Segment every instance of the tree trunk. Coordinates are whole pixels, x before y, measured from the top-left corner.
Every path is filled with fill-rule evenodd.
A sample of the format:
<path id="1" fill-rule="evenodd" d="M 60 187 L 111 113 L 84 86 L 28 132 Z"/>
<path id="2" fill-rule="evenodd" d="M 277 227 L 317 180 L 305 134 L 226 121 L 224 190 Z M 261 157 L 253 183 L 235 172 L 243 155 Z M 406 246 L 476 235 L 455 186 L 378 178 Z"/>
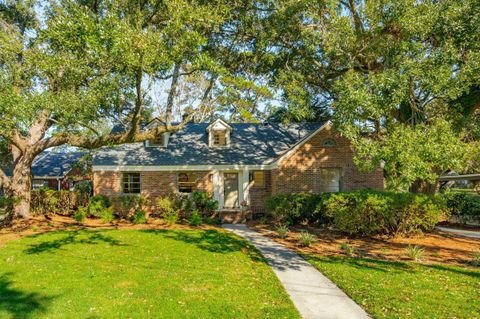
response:
<path id="1" fill-rule="evenodd" d="M 440 183 L 437 181 L 433 183 L 423 180 L 417 180 L 410 186 L 410 191 L 414 193 L 435 194 L 439 189 Z"/>
<path id="2" fill-rule="evenodd" d="M 14 200 L 13 207 L 14 217 L 29 218 L 30 216 L 31 192 L 32 186 L 31 163 L 25 163 L 24 161 L 20 161 L 15 167 L 13 173 L 10 193 L 13 195 Z"/>

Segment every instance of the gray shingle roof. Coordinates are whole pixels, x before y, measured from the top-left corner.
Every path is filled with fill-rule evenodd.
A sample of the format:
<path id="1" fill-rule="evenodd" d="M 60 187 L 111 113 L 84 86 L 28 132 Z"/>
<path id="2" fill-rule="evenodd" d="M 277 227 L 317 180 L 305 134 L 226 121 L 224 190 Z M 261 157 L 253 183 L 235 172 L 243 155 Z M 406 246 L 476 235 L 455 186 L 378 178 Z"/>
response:
<path id="1" fill-rule="evenodd" d="M 275 124 L 262 124 L 240 123 L 230 124 L 233 128 L 231 135 L 231 146 L 227 148 L 213 148 L 208 146 L 208 136 L 206 129 L 209 123 L 189 123 L 181 130 L 172 134 L 167 148 L 157 147 L 145 147 L 144 143 L 135 143 L 99 148 L 94 157 L 93 165 L 126 166 L 158 166 L 181 165 L 230 165 L 234 164 L 251 165 L 267 164 L 277 158 L 301 140 L 315 131 L 325 123 L 310 123 L 294 124 L 287 126 L 282 126 Z"/>
<path id="2" fill-rule="evenodd" d="M 71 170 L 73 165 L 77 163 L 80 159 L 80 158 L 86 154 L 86 152 L 78 150 L 74 151 L 70 150 L 53 150 L 41 153 L 34 161 L 32 165 L 32 173 L 34 177 L 58 177 L 62 178 Z"/>

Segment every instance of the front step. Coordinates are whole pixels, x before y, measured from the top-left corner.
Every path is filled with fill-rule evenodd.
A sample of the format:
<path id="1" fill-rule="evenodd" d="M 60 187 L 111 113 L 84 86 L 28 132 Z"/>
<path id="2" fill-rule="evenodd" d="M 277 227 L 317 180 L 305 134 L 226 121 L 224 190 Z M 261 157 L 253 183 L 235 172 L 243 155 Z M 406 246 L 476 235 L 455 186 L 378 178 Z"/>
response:
<path id="1" fill-rule="evenodd" d="M 245 211 L 232 209 L 222 209 L 217 211 L 218 217 L 220 220 L 222 224 L 235 224 L 244 223 L 248 220 L 252 219 L 252 212 L 249 210 Z"/>

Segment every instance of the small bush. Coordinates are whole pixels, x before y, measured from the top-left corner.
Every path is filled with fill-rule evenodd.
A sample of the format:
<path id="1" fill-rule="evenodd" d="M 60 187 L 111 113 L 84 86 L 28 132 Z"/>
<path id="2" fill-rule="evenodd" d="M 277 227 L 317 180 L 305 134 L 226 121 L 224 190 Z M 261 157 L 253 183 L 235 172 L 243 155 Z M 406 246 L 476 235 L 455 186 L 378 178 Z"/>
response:
<path id="1" fill-rule="evenodd" d="M 446 204 L 452 215 L 461 223 L 467 223 L 471 221 L 475 223 L 480 221 L 480 196 L 478 195 L 463 193 L 448 192 L 443 195 L 446 201 Z"/>
<path id="2" fill-rule="evenodd" d="M 219 224 L 218 220 L 215 218 L 211 216 L 206 216 L 204 217 L 203 218 L 203 222 L 208 225 L 215 225 Z"/>
<path id="3" fill-rule="evenodd" d="M 207 192 L 201 191 L 194 191 L 192 194 L 192 201 L 194 206 L 201 214 L 205 216 L 209 216 L 213 214 L 218 208 L 218 201 L 212 199 L 212 195 Z"/>
<path id="4" fill-rule="evenodd" d="M 90 198 L 89 203 L 100 203 L 104 206 L 102 207 L 110 207 L 112 204 L 110 198 L 104 195 L 95 195 Z"/>
<path id="5" fill-rule="evenodd" d="M 79 207 L 75 213 L 73 214 L 73 218 L 79 223 L 83 223 L 87 216 L 88 212 L 86 207 Z"/>
<path id="6" fill-rule="evenodd" d="M 141 210 L 138 210 L 132 215 L 131 220 L 134 224 L 147 224 L 148 222 L 145 211 Z"/>
<path id="7" fill-rule="evenodd" d="M 413 246 L 409 245 L 406 249 L 407 256 L 411 259 L 415 261 L 418 261 L 422 259 L 423 257 L 424 249 L 418 246 Z"/>
<path id="8" fill-rule="evenodd" d="M 63 190 L 61 191 L 52 190 L 46 187 L 44 187 L 37 190 L 33 190 L 31 194 L 31 208 L 34 213 L 43 215 L 52 214 L 71 215 L 75 210 L 78 205 L 76 203 L 76 194 L 73 192 Z"/>
<path id="9" fill-rule="evenodd" d="M 473 254 L 473 258 L 472 263 L 476 266 L 480 266 L 480 251 L 478 251 Z"/>
<path id="10" fill-rule="evenodd" d="M 262 225 L 266 225 L 270 222 L 269 221 L 267 216 L 263 216 L 259 219 L 259 223 Z"/>
<path id="11" fill-rule="evenodd" d="M 193 226 L 198 226 L 202 224 L 202 217 L 198 211 L 199 210 L 194 210 L 191 214 L 189 218 L 189 224 Z"/>
<path id="12" fill-rule="evenodd" d="M 164 213 L 162 217 L 163 217 L 164 221 L 167 225 L 172 225 L 176 223 L 178 221 L 179 217 L 178 212 L 171 210 L 171 211 Z"/>
<path id="13" fill-rule="evenodd" d="M 143 206 L 147 203 L 147 199 L 141 195 L 123 195 L 115 198 L 115 201 L 119 203 L 119 209 L 118 214 L 120 218 L 128 219 L 132 216 L 137 212 L 141 210 Z"/>
<path id="14" fill-rule="evenodd" d="M 312 234 L 309 233 L 305 231 L 302 231 L 298 236 L 297 241 L 298 239 L 298 244 L 303 247 L 308 247 L 312 245 L 316 240 L 316 237 Z"/>
<path id="15" fill-rule="evenodd" d="M 288 226 L 282 225 L 276 228 L 277 235 L 278 237 L 283 239 L 287 237 L 289 232 Z"/>
<path id="16" fill-rule="evenodd" d="M 176 195 L 174 194 L 168 194 L 166 195 L 160 196 L 156 198 L 155 203 L 156 201 L 156 207 L 160 216 L 164 216 L 163 215 L 172 211 L 178 211 L 178 208 L 176 204 Z"/>
<path id="17" fill-rule="evenodd" d="M 342 250 L 349 256 L 353 256 L 355 253 L 355 248 L 349 245 L 348 243 L 344 242 L 340 245 L 341 250 Z"/>
<path id="18" fill-rule="evenodd" d="M 300 193 L 298 194 L 282 194 L 269 197 L 266 201 L 266 208 L 272 215 L 276 222 L 294 224 L 308 223 L 318 225 L 330 223 L 330 219 L 327 215 L 326 217 L 324 204 L 326 199 L 331 195 L 327 193 L 314 194 L 310 193 Z"/>
<path id="19" fill-rule="evenodd" d="M 111 207 L 105 208 L 101 211 L 100 210 L 99 216 L 103 222 L 107 223 L 111 223 L 114 219 L 114 216 L 113 207 L 109 206 Z"/>

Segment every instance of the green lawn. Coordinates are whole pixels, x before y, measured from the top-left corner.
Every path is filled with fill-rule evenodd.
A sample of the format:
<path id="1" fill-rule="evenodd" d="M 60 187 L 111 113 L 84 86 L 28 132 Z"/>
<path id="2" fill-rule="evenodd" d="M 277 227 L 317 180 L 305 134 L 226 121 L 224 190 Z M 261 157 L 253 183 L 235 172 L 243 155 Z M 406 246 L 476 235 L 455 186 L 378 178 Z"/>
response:
<path id="1" fill-rule="evenodd" d="M 299 318 L 298 313 L 274 274 L 261 257 L 244 241 L 235 236 L 214 230 L 173 230 L 169 231 L 141 230 L 80 230 L 47 233 L 12 241 L 0 250 L 0 318 L 189 318 Z"/>
<path id="2" fill-rule="evenodd" d="M 446 266 L 384 261 L 343 257 L 322 257 L 309 255 L 304 257 L 333 281 L 368 312 L 376 318 L 480 318 L 480 270 Z"/>

